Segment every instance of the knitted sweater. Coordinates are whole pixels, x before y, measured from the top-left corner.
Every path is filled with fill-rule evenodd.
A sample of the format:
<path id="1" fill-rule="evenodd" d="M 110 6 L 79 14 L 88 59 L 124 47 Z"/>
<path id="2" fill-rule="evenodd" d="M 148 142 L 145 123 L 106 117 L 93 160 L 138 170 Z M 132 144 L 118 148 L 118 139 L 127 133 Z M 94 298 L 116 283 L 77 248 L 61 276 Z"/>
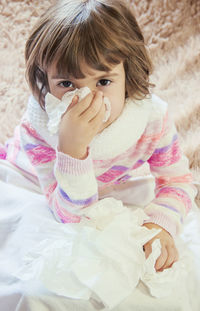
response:
<path id="1" fill-rule="evenodd" d="M 187 159 L 181 153 L 176 128 L 168 117 L 167 104 L 155 95 L 151 95 L 150 98 L 139 101 L 127 100 L 123 111 L 119 118 L 101 132 L 95 136 L 88 148 L 88 157 L 83 160 L 75 159 L 57 150 L 58 136 L 50 134 L 47 129 L 48 118 L 46 113 L 39 105 L 32 95 L 29 99 L 27 109 L 8 146 L 7 160 L 23 170 L 33 181 L 39 184 L 48 201 L 49 206 L 56 219 L 64 223 L 79 222 L 84 215 L 84 208 L 101 199 L 99 191 L 111 185 L 127 182 L 131 177 L 135 169 L 141 166 L 145 163 L 149 164 L 150 171 L 155 178 L 155 199 L 143 209 L 150 218 L 148 222 L 156 223 L 164 228 L 173 236 L 179 233 L 185 216 L 191 208 L 196 192 L 192 182 L 192 177 L 189 171 Z"/>

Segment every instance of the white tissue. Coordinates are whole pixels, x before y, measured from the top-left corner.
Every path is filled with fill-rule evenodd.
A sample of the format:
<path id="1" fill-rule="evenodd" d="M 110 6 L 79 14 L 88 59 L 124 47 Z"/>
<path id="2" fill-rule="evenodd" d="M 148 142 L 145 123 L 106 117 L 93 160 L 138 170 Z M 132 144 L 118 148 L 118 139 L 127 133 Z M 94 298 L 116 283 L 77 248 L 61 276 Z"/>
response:
<path id="1" fill-rule="evenodd" d="M 156 272 L 154 266 L 157 259 L 160 253 L 160 245 L 159 240 L 155 240 L 152 246 L 152 253 L 146 261 L 143 249 L 143 245 L 157 235 L 160 230 L 150 230 L 142 226 L 144 220 L 149 218 L 141 208 L 135 209 L 129 207 L 125 207 L 122 202 L 113 198 L 106 198 L 101 200 L 89 207 L 84 209 L 85 215 L 91 219 L 83 218 L 80 224 L 59 224 L 53 220 L 49 225 L 47 221 L 44 226 L 37 227 L 41 232 L 42 240 L 29 250 L 24 258 L 20 269 L 14 275 L 25 282 L 32 280 L 41 282 L 45 288 L 52 292 L 69 298 L 89 300 L 91 298 L 101 301 L 110 311 L 131 294 L 141 279 L 149 289 L 151 294 L 156 297 L 163 297 L 168 295 L 173 290 L 176 279 L 182 273 L 183 269 L 178 262 L 168 269 L 161 272 Z"/>
<path id="2" fill-rule="evenodd" d="M 66 92 L 63 96 L 61 100 L 60 100 L 54 96 L 50 93 L 47 93 L 45 97 L 45 107 L 49 120 L 47 125 L 48 129 L 51 134 L 55 134 L 58 132 L 59 126 L 60 121 L 62 116 L 67 110 L 72 101 L 73 97 L 76 95 L 78 95 L 80 101 L 88 95 L 91 91 L 88 87 L 83 87 L 85 88 L 78 89 L 72 90 L 74 91 Z M 106 97 L 104 97 L 104 103 L 106 108 L 105 117 L 103 121 L 104 123 L 109 119 L 111 111 L 111 105 L 109 99 Z"/>

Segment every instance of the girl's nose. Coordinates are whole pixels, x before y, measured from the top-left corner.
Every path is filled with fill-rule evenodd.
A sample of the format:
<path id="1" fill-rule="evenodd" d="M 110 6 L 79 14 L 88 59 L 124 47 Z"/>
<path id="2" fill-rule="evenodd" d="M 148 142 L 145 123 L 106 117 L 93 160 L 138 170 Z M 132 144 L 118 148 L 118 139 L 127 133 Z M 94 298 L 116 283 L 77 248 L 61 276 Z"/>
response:
<path id="1" fill-rule="evenodd" d="M 98 89 L 96 86 L 97 85 L 92 85 L 88 84 L 90 85 L 86 85 L 91 91 L 92 93 L 96 93 Z"/>
<path id="2" fill-rule="evenodd" d="M 98 91 L 98 87 L 95 85 L 85 83 L 80 85 L 79 84 L 78 88 L 88 87 L 90 89 L 93 94 L 94 94 Z"/>

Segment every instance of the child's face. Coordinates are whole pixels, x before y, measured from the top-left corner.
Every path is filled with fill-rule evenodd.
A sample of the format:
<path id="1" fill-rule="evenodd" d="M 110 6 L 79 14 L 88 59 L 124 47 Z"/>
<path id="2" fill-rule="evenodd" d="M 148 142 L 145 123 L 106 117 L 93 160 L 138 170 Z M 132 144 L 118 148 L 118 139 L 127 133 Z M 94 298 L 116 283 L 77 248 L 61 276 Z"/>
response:
<path id="1" fill-rule="evenodd" d="M 76 79 L 67 75 L 62 77 L 57 73 L 56 66 L 52 66 L 48 69 L 47 73 L 50 91 L 50 93 L 59 99 L 67 92 L 74 90 L 76 88 L 89 87 L 93 92 L 98 90 L 103 92 L 104 96 L 109 98 L 111 105 L 111 115 L 107 122 L 103 123 L 100 132 L 106 127 L 111 124 L 114 120 L 118 118 L 122 111 L 125 103 L 125 73 L 122 61 L 120 64 L 112 66 L 110 71 L 106 72 L 92 69 L 86 64 L 84 62 L 81 67 L 82 71 L 86 77 L 81 79 Z"/>

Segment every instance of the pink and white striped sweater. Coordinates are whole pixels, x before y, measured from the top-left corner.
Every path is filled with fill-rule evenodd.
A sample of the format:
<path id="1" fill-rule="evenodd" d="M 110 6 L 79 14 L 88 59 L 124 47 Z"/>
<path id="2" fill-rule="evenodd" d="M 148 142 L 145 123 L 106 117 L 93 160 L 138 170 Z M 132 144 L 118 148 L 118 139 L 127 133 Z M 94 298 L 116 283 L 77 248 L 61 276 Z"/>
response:
<path id="1" fill-rule="evenodd" d="M 111 185 L 127 182 L 131 177 L 135 169 L 141 166 L 145 163 L 149 164 L 150 170 L 155 179 L 156 184 L 154 200 L 145 207 L 145 211 L 150 218 L 148 222 L 159 224 L 174 236 L 179 232 L 186 215 L 191 208 L 196 192 L 192 182 L 192 176 L 188 168 L 188 161 L 181 153 L 177 133 L 175 127 L 168 117 L 167 104 L 153 94 L 150 98 L 140 101 L 127 100 L 123 113 L 106 129 L 95 137 L 88 148 L 88 155 L 86 159 L 82 160 L 75 159 L 57 150 L 58 137 L 50 135 L 47 129 L 48 118 L 46 113 L 39 105 L 32 95 L 29 100 L 28 106 L 19 126 L 16 128 L 14 137 L 9 142 L 7 148 L 7 160 L 19 168 L 35 182 L 39 184 L 48 201 L 50 208 L 58 221 L 65 223 L 74 222 L 80 222 L 81 217 L 84 217 L 84 208 L 101 199 L 99 191 Z"/>

